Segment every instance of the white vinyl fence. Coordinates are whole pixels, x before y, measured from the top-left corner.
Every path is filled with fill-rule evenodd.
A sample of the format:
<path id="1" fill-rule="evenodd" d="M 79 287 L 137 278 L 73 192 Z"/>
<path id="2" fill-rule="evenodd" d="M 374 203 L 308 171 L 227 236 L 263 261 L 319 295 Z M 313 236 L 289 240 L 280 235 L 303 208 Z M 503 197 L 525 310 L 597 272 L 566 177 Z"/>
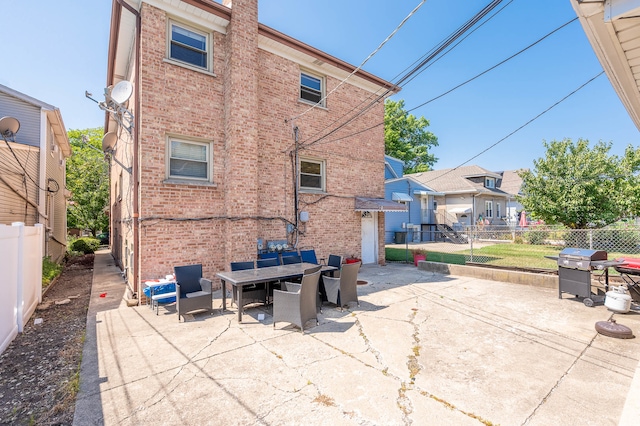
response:
<path id="1" fill-rule="evenodd" d="M 25 226 L 20 221 L 9 226 L 0 224 L 0 271 L 2 271 L 2 279 L 0 283 L 0 354 L 4 351 L 19 332 L 23 331 L 24 325 L 29 319 L 42 299 L 42 269 L 43 247 L 43 227 L 40 223 L 33 226 Z"/>

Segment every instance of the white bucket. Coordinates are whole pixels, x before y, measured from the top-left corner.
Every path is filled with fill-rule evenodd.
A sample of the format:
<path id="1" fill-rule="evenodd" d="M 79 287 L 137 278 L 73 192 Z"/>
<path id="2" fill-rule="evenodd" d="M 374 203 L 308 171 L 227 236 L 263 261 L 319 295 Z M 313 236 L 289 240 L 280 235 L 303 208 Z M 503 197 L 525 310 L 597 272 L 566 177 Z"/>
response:
<path id="1" fill-rule="evenodd" d="M 605 306 L 610 310 L 619 313 L 625 313 L 629 312 L 632 298 L 627 292 L 626 286 L 621 285 L 618 287 L 612 287 L 612 290 L 606 292 L 605 302 Z"/>

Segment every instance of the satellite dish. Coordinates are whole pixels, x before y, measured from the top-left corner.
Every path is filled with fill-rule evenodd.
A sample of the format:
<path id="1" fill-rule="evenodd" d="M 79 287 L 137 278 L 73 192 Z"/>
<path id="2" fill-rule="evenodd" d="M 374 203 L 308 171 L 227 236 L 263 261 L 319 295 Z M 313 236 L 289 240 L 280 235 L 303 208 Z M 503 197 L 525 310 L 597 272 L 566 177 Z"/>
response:
<path id="1" fill-rule="evenodd" d="M 115 85 L 111 90 L 110 95 L 115 102 L 119 104 L 124 104 L 131 96 L 133 92 L 133 86 L 128 80 L 123 80 Z"/>
<path id="2" fill-rule="evenodd" d="M 11 137 L 15 135 L 18 131 L 20 127 L 20 123 L 17 119 L 13 117 L 5 116 L 0 119 L 0 133 L 5 137 Z"/>
<path id="3" fill-rule="evenodd" d="M 102 150 L 105 152 L 109 152 L 113 150 L 117 141 L 117 134 L 114 132 L 108 132 L 103 136 L 102 143 Z"/>

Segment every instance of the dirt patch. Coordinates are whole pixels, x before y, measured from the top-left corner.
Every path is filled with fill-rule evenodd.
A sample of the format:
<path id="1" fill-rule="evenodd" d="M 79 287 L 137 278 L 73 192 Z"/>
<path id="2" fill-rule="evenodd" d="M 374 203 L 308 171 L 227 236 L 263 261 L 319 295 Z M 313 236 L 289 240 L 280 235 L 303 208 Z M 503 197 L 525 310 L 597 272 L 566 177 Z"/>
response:
<path id="1" fill-rule="evenodd" d="M 75 399 L 79 386 L 79 376 L 93 273 L 94 254 L 70 258 L 62 273 L 46 292 L 43 301 L 24 328 L 24 332 L 18 335 L 0 357 L 0 424 L 36 425 L 68 425 L 72 423 L 75 407 Z M 39 324 L 35 324 L 37 318 L 42 320 Z"/>

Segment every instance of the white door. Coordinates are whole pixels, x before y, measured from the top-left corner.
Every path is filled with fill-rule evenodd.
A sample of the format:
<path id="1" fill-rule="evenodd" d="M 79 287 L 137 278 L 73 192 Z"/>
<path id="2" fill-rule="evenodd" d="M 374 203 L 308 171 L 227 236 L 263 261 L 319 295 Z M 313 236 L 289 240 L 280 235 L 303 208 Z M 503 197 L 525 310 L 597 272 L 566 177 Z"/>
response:
<path id="1" fill-rule="evenodd" d="M 366 212 L 362 212 L 361 226 L 362 242 L 361 240 L 362 252 L 361 256 L 363 264 L 377 263 L 378 251 L 378 240 L 377 227 L 378 229 L 377 213 Z"/>

